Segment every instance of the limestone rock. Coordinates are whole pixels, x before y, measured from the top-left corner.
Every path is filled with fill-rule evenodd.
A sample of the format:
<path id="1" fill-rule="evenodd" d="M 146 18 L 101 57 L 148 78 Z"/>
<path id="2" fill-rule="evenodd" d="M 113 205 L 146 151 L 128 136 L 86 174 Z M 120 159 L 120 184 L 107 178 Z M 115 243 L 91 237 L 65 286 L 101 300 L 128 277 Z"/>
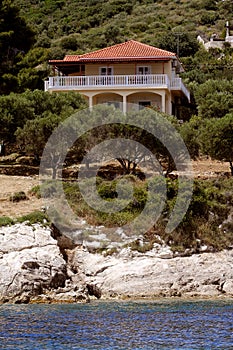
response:
<path id="1" fill-rule="evenodd" d="M 233 279 L 228 279 L 223 283 L 222 290 L 223 292 L 233 296 Z"/>
<path id="2" fill-rule="evenodd" d="M 63 258 L 57 245 L 57 241 L 52 238 L 49 229 L 44 228 L 39 225 L 35 225 L 29 226 L 25 224 L 17 224 L 10 227 L 0 227 L 0 301 L 5 302 L 29 302 L 31 297 L 35 297 L 47 290 L 54 289 L 64 286 L 67 277 L 66 270 L 66 263 Z"/>
<path id="3" fill-rule="evenodd" d="M 168 254 L 167 259 L 164 255 L 163 257 L 143 255 L 135 256 L 126 255 L 126 251 L 117 255 L 104 257 L 102 254 L 92 254 L 77 247 L 72 253 L 72 265 L 82 265 L 84 273 L 86 277 L 86 283 L 98 287 L 101 292 L 103 298 L 121 297 L 169 297 L 173 296 L 188 297 L 217 297 L 226 295 L 230 296 L 233 295 L 233 255 L 232 251 L 224 251 L 216 253 L 209 253 L 195 254 L 185 257 L 177 257 L 173 258 Z"/>
<path id="4" fill-rule="evenodd" d="M 205 252 L 182 257 L 172 255 L 171 249 L 162 243 L 154 245 L 151 251 L 144 253 L 133 251 L 128 247 L 122 248 L 112 255 L 106 255 L 91 253 L 81 245 L 77 245 L 74 240 L 50 229 L 42 227 L 38 224 L 30 226 L 25 224 L 18 224 L 8 227 L 0 227 L 0 302 L 29 303 L 27 302 L 59 303 L 88 302 L 91 296 L 98 298 L 119 298 L 130 297 L 134 298 L 145 297 L 151 298 L 156 297 L 206 297 L 233 296 L 233 251 L 227 250 L 216 253 L 209 253 Z"/>

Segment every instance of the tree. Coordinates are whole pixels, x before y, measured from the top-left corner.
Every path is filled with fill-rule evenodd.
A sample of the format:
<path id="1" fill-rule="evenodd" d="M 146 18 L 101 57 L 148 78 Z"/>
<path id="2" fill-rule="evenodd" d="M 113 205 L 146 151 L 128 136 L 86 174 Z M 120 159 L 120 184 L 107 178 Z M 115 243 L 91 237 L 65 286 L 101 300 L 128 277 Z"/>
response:
<path id="1" fill-rule="evenodd" d="M 202 150 L 204 153 L 217 160 L 229 162 L 230 166 L 231 174 L 233 177 L 233 113 L 231 113 L 222 118 L 218 119 L 219 118 L 213 118 L 205 121 L 204 125 L 201 127 L 200 136 L 200 141 Z"/>
<path id="2" fill-rule="evenodd" d="M 162 49 L 170 51 L 175 53 L 180 57 L 187 57 L 193 55 L 198 51 L 199 47 L 199 45 L 194 34 L 192 34 L 185 32 L 182 28 L 182 31 L 179 30 L 177 31 L 174 30 L 173 32 L 170 31 L 160 35 L 159 39 L 157 41 L 157 45 Z"/>
<path id="3" fill-rule="evenodd" d="M 33 154 L 38 161 L 42 153 L 45 145 L 49 137 L 53 131 L 58 125 L 62 118 L 58 116 L 51 113 L 49 113 L 44 117 L 37 117 L 32 120 L 28 120 L 25 124 L 23 128 L 18 128 L 15 134 L 17 138 L 17 142 L 20 147 L 28 154 Z"/>
<path id="4" fill-rule="evenodd" d="M 15 140 L 14 136 L 17 128 L 23 129 L 28 121 L 32 120 L 38 117 L 41 118 L 46 117 L 50 114 L 59 116 L 63 120 L 81 108 L 84 108 L 86 105 L 82 97 L 78 93 L 72 92 L 59 94 L 57 93 L 50 94 L 50 93 L 38 90 L 32 91 L 28 90 L 21 94 L 12 93 L 7 96 L 4 95 L 0 96 L 0 109 L 1 131 L 0 137 L 7 142 L 14 142 Z M 35 142 L 35 138 L 28 141 L 30 142 Z"/>
<path id="5" fill-rule="evenodd" d="M 196 87 L 194 94 L 196 102 L 198 106 L 198 115 L 204 118 L 221 118 L 227 114 L 233 112 L 233 98 L 232 100 L 233 92 L 233 80 L 217 80 L 209 79 L 204 83 Z"/>
<path id="6" fill-rule="evenodd" d="M 180 128 L 180 133 L 188 149 L 190 155 L 192 159 L 196 159 L 199 155 L 200 146 L 199 139 L 199 131 L 201 123 L 201 121 L 200 117 L 193 116 L 190 120 L 190 121 L 183 123 Z"/>
<path id="7" fill-rule="evenodd" d="M 9 77 L 9 73 L 13 76 L 17 74 L 18 70 L 17 64 L 22 58 L 26 52 L 28 52 L 34 41 L 34 37 L 35 33 L 33 31 L 26 23 L 24 19 L 20 17 L 19 10 L 13 3 L 13 1 L 9 0 L 4 0 L 0 2 L 0 94 L 7 93 L 11 91 L 17 91 L 17 83 L 13 86 Z M 8 74 L 8 79 L 6 75 L 6 74 Z"/>
<path id="8" fill-rule="evenodd" d="M 94 110 L 87 115 L 82 116 L 73 121 L 72 127 L 78 130 L 82 130 L 83 125 L 90 126 L 90 131 L 83 133 L 70 149 L 69 156 L 74 161 L 79 158 L 81 154 L 86 156 L 87 163 L 95 163 L 101 161 L 103 154 L 100 154 L 103 150 L 105 159 L 112 156 L 118 162 L 122 169 L 123 174 L 136 174 L 139 166 L 146 164 L 158 172 L 164 172 L 166 176 L 175 169 L 175 161 L 173 156 L 167 148 L 166 144 L 171 146 L 176 145 L 179 136 L 178 132 L 174 132 L 178 126 L 178 122 L 174 117 L 159 113 L 150 109 L 146 108 L 142 111 L 129 113 L 125 115 L 118 109 L 108 106 L 95 106 Z M 92 150 L 95 146 L 100 144 L 108 140 L 108 147 L 104 148 L 100 151 L 98 148 L 93 154 Z M 157 130 L 159 137 L 157 137 L 147 130 Z M 157 163 L 153 161 L 152 158 L 157 159 Z M 84 123 L 77 120 L 79 119 L 84 120 Z M 119 119 L 119 123 L 115 122 Z M 165 136 L 169 135 L 169 139 Z"/>

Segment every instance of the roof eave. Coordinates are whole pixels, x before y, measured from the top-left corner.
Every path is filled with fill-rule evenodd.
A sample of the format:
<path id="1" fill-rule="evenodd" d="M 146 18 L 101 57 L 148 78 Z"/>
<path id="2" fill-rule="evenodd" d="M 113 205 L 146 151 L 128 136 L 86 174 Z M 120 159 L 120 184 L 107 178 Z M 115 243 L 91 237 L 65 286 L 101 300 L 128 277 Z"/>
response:
<path id="1" fill-rule="evenodd" d="M 158 56 L 154 57 L 126 57 L 106 58 L 80 58 L 76 60 L 49 60 L 49 64 L 63 64 L 86 63 L 90 63 L 95 62 L 93 63 L 112 62 L 131 62 L 136 61 L 134 62 L 141 61 L 160 61 L 165 60 L 167 61 L 176 58 L 176 56 Z"/>

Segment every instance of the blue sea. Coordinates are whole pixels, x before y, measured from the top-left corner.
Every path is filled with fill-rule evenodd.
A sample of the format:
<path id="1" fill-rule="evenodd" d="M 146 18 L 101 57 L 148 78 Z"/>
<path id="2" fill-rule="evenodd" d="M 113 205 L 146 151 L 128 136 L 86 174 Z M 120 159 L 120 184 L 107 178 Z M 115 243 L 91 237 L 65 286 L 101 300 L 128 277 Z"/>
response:
<path id="1" fill-rule="evenodd" d="M 106 350 L 115 349 L 193 349 L 233 349 L 233 301 L 180 301 L 161 300 L 149 302 L 141 301 L 128 302 L 124 301 L 114 302 L 93 301 L 89 304 L 41 305 L 0 305 L 0 349 L 25 349 L 29 350 L 42 349 L 102 349 Z"/>

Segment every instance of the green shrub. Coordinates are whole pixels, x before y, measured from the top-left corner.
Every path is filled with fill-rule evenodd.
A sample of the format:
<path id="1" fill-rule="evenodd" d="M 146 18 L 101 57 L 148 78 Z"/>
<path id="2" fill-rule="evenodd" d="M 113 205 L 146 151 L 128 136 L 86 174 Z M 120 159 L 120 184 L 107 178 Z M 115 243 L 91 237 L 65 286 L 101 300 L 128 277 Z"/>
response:
<path id="1" fill-rule="evenodd" d="M 79 188 L 78 182 L 63 182 L 63 187 L 66 198 L 73 211 L 77 217 L 85 218 L 90 225 L 103 225 L 107 227 L 115 227 L 122 226 L 128 223 L 133 222 L 139 232 L 141 227 L 147 243 L 142 246 L 133 243 L 132 248 L 142 252 L 151 249 L 154 242 L 158 242 L 158 237 L 171 247 L 173 251 L 178 251 L 182 253 L 199 251 L 200 245 L 207 245 L 209 250 L 217 250 L 229 247 L 232 243 L 231 230 L 231 224 L 226 224 L 223 229 L 222 223 L 228 218 L 229 214 L 233 207 L 233 179 L 229 178 L 217 178 L 206 180 L 195 179 L 193 187 L 192 201 L 182 221 L 176 229 L 171 233 L 166 233 L 165 230 L 168 218 L 174 207 L 178 190 L 178 183 L 177 179 L 166 179 L 158 177 L 143 181 L 132 175 L 121 176 L 111 181 L 98 177 L 96 179 L 96 191 L 102 199 L 103 210 L 96 210 L 88 205 L 82 195 Z M 161 189 L 162 181 L 166 181 L 167 194 L 165 199 L 165 205 L 159 220 L 155 224 L 148 232 L 144 232 L 144 223 L 136 219 L 150 199 L 157 202 L 161 201 Z M 69 229 L 68 217 L 62 212 L 58 212 L 53 215 L 55 221 Z M 114 206 L 116 201 L 123 205 L 123 209 L 112 213 L 106 213 L 104 209 L 106 201 Z M 51 195 L 56 190 L 54 182 L 44 184 L 45 195 Z M 29 220 L 30 223 L 44 220 L 44 214 L 40 213 L 38 218 L 35 214 L 31 217 L 25 216 L 21 221 Z M 185 201 L 187 197 L 186 192 L 186 183 L 183 181 L 180 196 Z M 132 199 L 129 204 L 125 194 L 133 187 Z M 89 185 L 93 179 L 86 179 L 86 188 L 92 195 L 92 189 Z M 118 199 L 118 182 L 121 181 L 121 194 L 124 199 Z M 152 204 L 150 212 L 150 205 L 147 211 L 147 215 L 153 215 L 154 208 Z M 40 190 L 37 186 L 31 191 L 39 196 Z M 148 188 L 152 188 L 152 197 L 148 192 Z"/>
<path id="2" fill-rule="evenodd" d="M 21 223 L 26 222 L 27 222 L 31 225 L 36 223 L 47 224 L 45 225 L 49 224 L 49 219 L 46 213 L 38 210 L 33 212 L 22 216 L 18 218 L 17 217 L 17 222 Z"/>
<path id="3" fill-rule="evenodd" d="M 39 198 L 37 199 L 41 198 L 41 196 L 40 185 L 37 185 L 33 187 L 29 192 L 30 194 L 36 196 L 36 198 Z"/>
<path id="4" fill-rule="evenodd" d="M 18 202 L 24 200 L 28 200 L 28 198 L 25 193 L 24 191 L 20 191 L 18 192 L 17 192 L 10 196 L 10 201 L 14 202 Z"/>
<path id="5" fill-rule="evenodd" d="M 14 220 L 12 218 L 3 216 L 1 217 L 0 218 L 0 227 L 2 226 L 6 226 L 14 224 Z"/>

